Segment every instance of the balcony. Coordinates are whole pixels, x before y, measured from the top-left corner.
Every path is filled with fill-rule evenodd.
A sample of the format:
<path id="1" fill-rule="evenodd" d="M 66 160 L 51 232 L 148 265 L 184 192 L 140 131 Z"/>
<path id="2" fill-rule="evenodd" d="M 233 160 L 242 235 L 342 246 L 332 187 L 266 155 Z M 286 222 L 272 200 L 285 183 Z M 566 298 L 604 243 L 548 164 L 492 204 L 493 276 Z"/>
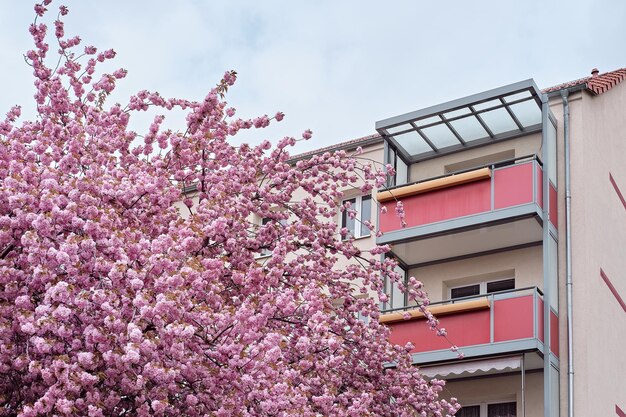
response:
<path id="1" fill-rule="evenodd" d="M 516 352 L 535 351 L 543 352 L 543 294 L 537 287 L 529 287 L 488 294 L 442 301 L 430 304 L 429 309 L 438 319 L 441 327 L 446 329 L 449 341 L 437 335 L 429 327 L 419 309 L 412 307 L 383 311 L 379 320 L 391 328 L 391 343 L 402 345 L 410 342 L 415 346 L 412 351 L 414 363 L 425 364 L 455 359 L 456 354 L 450 351 L 450 342 L 458 346 L 466 358 L 494 355 Z M 558 315 L 551 310 L 551 349 L 558 358 Z M 410 318 L 405 320 L 407 313 Z"/>
<path id="2" fill-rule="evenodd" d="M 540 242 L 542 238 L 543 170 L 541 163 L 534 154 L 421 181 L 379 192 L 376 197 L 385 210 L 379 216 L 379 228 L 385 234 L 377 240 L 379 244 L 392 244 L 392 250 L 405 264 L 410 265 L 462 256 L 472 253 L 487 252 L 494 249 L 509 248 Z M 551 186 L 550 193 L 551 205 L 550 219 L 553 225 L 557 225 L 556 200 L 557 196 L 556 189 Z M 406 224 L 404 228 L 396 211 L 397 202 L 402 202 Z"/>

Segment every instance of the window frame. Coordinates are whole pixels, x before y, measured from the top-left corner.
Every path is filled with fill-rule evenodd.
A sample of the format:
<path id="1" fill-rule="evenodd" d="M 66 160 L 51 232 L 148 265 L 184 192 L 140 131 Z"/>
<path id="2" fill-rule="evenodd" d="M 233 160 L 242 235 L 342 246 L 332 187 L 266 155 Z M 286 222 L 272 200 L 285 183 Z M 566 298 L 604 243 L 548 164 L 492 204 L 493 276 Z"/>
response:
<path id="1" fill-rule="evenodd" d="M 516 287 L 515 277 L 506 277 L 508 278 L 503 278 L 491 280 L 488 280 L 466 284 L 448 288 L 448 299 L 451 300 L 459 299 L 465 297 L 460 297 L 452 298 L 452 290 L 462 288 L 479 285 L 479 293 L 475 295 L 466 297 L 477 297 L 486 295 L 491 294 L 498 291 L 487 292 L 487 285 L 491 283 L 503 281 L 513 280 L 513 289 L 517 288 Z"/>
<path id="2" fill-rule="evenodd" d="M 391 282 L 388 277 L 385 277 L 383 282 L 384 288 L 384 292 L 389 297 L 388 301 L 384 303 L 380 303 L 380 309 L 384 311 L 404 308 L 408 306 L 409 302 L 407 292 L 401 293 L 394 283 Z M 408 269 L 399 262 L 396 268 L 396 272 L 400 273 L 403 277 L 403 285 L 408 286 Z M 395 299 L 397 294 L 401 299 Z"/>
<path id="3" fill-rule="evenodd" d="M 387 180 L 386 184 L 387 188 L 391 188 L 398 187 L 405 185 L 409 183 L 410 169 L 410 163 L 404 160 L 404 158 L 400 155 L 395 147 L 389 145 L 387 159 L 386 163 L 392 166 L 395 172 L 395 175 L 387 175 Z M 404 177 L 398 177 L 398 159 L 404 164 L 406 173 Z"/>
<path id="4" fill-rule="evenodd" d="M 514 403 L 516 410 L 516 416 L 517 414 L 518 403 L 517 400 L 491 400 L 493 401 L 473 402 L 468 404 L 464 404 L 465 407 L 474 407 L 479 406 L 479 417 L 488 417 L 488 409 L 489 405 L 494 405 Z"/>
<path id="5" fill-rule="evenodd" d="M 271 217 L 260 217 L 259 215 L 260 221 L 258 225 L 259 228 L 265 227 L 268 223 L 276 222 L 283 226 L 287 226 L 288 222 L 287 220 L 277 220 Z M 255 256 L 256 259 L 260 259 L 267 258 L 271 256 L 273 251 L 268 248 L 262 248 L 260 252 Z"/>
<path id="6" fill-rule="evenodd" d="M 346 240 L 352 237 L 352 238 L 357 239 L 369 237 L 372 235 L 372 231 L 363 225 L 363 221 L 368 221 L 372 224 L 372 213 L 373 215 L 372 204 L 373 200 L 371 194 L 365 194 L 342 199 L 341 204 L 344 210 L 340 212 L 340 228 L 343 229 L 344 227 L 348 229 L 348 234 L 341 240 Z M 356 212 L 354 220 L 354 231 L 351 231 L 347 226 L 347 219 L 349 215 L 345 207 L 345 203 L 353 201 L 352 207 Z M 369 215 L 369 219 L 364 220 L 362 216 L 363 212 L 363 200 L 369 201 L 370 206 Z"/>

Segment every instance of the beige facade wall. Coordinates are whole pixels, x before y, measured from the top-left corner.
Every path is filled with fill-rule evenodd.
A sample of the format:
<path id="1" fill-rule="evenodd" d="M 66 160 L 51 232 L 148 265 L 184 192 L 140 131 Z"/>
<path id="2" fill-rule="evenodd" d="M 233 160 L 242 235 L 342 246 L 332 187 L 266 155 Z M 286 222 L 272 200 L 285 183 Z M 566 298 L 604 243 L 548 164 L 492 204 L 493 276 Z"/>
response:
<path id="1" fill-rule="evenodd" d="M 449 381 L 445 387 L 443 397 L 447 398 L 456 397 L 462 405 L 472 405 L 515 401 L 517 405 L 517 415 L 522 416 L 522 407 L 521 374 L 513 375 L 486 377 Z M 533 372 L 525 374 L 525 417 L 543 417 L 543 372 Z"/>
<path id="2" fill-rule="evenodd" d="M 369 161 L 379 161 L 374 168 L 379 168 L 383 160 L 383 142 L 363 148 L 363 153 L 357 157 L 364 164 L 372 163 Z M 376 245 L 376 238 L 373 232 L 370 236 L 359 238 L 355 240 L 355 246 L 365 253 Z M 364 195 L 359 189 L 362 183 L 356 184 L 345 187 L 341 190 L 344 194 L 344 199 L 348 199 L 354 197 Z M 376 227 L 378 207 L 375 198 L 376 190 L 372 190 L 372 201 L 371 222 Z M 349 263 L 355 261 L 341 258 L 337 264 L 337 268 L 343 268 Z M 294 200 L 305 197 L 301 190 L 294 193 Z M 341 215 L 338 215 L 334 220 L 338 226 L 337 233 L 339 233 L 339 229 L 341 225 Z"/>
<path id="3" fill-rule="evenodd" d="M 615 404 L 625 410 L 626 398 L 623 381 L 626 370 L 626 357 L 622 354 L 626 343 L 626 314 L 600 276 L 600 267 L 604 270 L 621 296 L 626 298 L 626 211 L 609 181 L 610 172 L 622 191 L 626 192 L 626 87 L 623 82 L 602 95 L 596 96 L 584 92 L 579 99 L 572 97 L 571 107 L 572 248 L 574 348 L 574 411 L 576 416 L 615 415 Z M 561 323 L 561 415 L 566 416 L 567 369 L 565 313 L 564 213 L 561 209 L 560 229 Z M 559 98 L 553 107 L 553 112 L 559 120 L 559 146 L 562 147 L 562 111 Z M 559 180 L 559 201 L 564 201 L 564 185 L 562 174 Z"/>
<path id="4" fill-rule="evenodd" d="M 449 288 L 476 283 L 511 278 L 515 278 L 516 289 L 531 286 L 543 287 L 542 246 L 531 247 L 443 263 L 417 268 L 409 269 L 409 276 L 414 276 L 424 283 L 424 288 L 428 291 L 431 302 L 449 299 Z"/>
<path id="5" fill-rule="evenodd" d="M 375 145 L 363 148 L 363 153 L 358 157 L 362 163 L 367 164 L 372 162 L 369 161 L 379 161 L 373 168 L 380 168 L 384 159 L 384 151 L 383 144 L 381 143 Z M 364 238 L 360 238 L 355 241 L 355 246 L 364 251 L 368 250 L 375 246 L 376 242 L 375 234 L 372 234 L 368 237 Z M 376 190 L 373 190 L 372 195 L 372 215 L 371 221 L 377 229 L 377 213 L 379 210 L 377 203 L 375 199 Z M 344 200 L 355 196 L 362 195 L 361 191 L 352 187 L 346 187 L 342 190 L 344 193 Z M 335 220 L 340 227 L 341 224 L 341 218 L 339 217 Z"/>
<path id="6" fill-rule="evenodd" d="M 626 392 L 622 383 L 626 370 L 626 357 L 622 352 L 626 343 L 626 314 L 600 276 L 600 267 L 604 270 L 621 296 L 626 300 L 626 211 L 609 181 L 609 171 L 626 196 L 626 81 L 598 97 L 584 91 L 570 95 L 571 168 L 572 190 L 572 252 L 574 305 L 574 361 L 575 367 L 574 404 L 576 417 L 614 415 L 616 404 L 626 411 Z M 407 272 L 423 282 L 433 302 L 448 299 L 450 287 L 513 276 L 516 280 L 516 287 L 543 286 L 542 246 L 532 247 L 411 269 Z M 551 110 L 557 120 L 558 167 L 559 263 L 560 414 L 567 417 L 567 356 L 565 238 L 565 186 L 564 182 L 563 115 L 561 99 L 557 97 L 550 100 Z M 541 155 L 541 134 L 535 134 L 444 156 L 410 166 L 410 182 L 445 174 L 445 166 L 513 149 L 516 157 L 531 154 Z M 515 399 L 519 405 L 521 397 L 519 376 L 508 376 L 452 381 L 446 387 L 446 396 L 456 396 L 465 404 Z M 543 372 L 527 374 L 526 417 L 543 416 Z M 383 145 L 379 144 L 366 148 L 362 157 L 383 162 Z M 374 235 L 356 240 L 356 245 L 364 252 L 375 245 Z M 361 194 L 357 189 L 345 188 L 345 198 Z M 376 222 L 378 209 L 373 198 L 372 221 Z M 337 266 L 343 268 L 347 260 Z"/>
<path id="7" fill-rule="evenodd" d="M 363 153 L 355 157 L 363 164 L 372 164 L 374 169 L 381 168 L 384 157 L 384 148 L 382 142 L 363 148 Z M 363 252 L 367 252 L 376 245 L 376 241 L 375 232 L 368 236 L 355 239 L 355 246 Z M 363 194 L 359 189 L 363 182 L 354 184 L 345 187 L 340 191 L 344 192 L 344 199 L 348 199 Z M 372 200 L 371 223 L 376 227 L 378 207 L 375 198 L 376 188 L 372 192 Z M 188 208 L 180 201 L 174 204 L 183 218 L 188 218 L 190 213 Z M 338 269 L 344 269 L 348 264 L 356 261 L 339 257 L 336 267 Z M 293 200 L 298 201 L 304 198 L 308 195 L 302 190 L 295 190 Z M 251 223 L 258 225 L 262 223 L 262 217 L 255 215 L 249 219 Z M 337 234 L 339 234 L 339 230 L 341 223 L 341 215 L 332 220 L 338 225 Z M 197 193 L 190 194 L 194 204 L 198 203 Z M 372 293 L 368 295 L 377 299 L 377 294 Z M 265 256 L 259 256 L 258 259 L 261 263 Z M 355 293 L 360 294 L 355 286 Z M 348 154 L 355 151 L 349 150 Z M 367 257 L 368 253 L 363 256 Z M 323 221 L 328 221 L 324 218 Z"/>
<path id="8" fill-rule="evenodd" d="M 446 155 L 414 164 L 410 166 L 409 177 L 410 182 L 426 179 L 446 174 L 446 166 L 460 163 L 469 160 L 482 157 L 486 155 L 497 154 L 506 151 L 514 151 L 515 157 L 524 156 L 534 154 L 541 154 L 540 148 L 541 144 L 541 134 L 537 133 L 519 138 L 499 142 L 484 146 Z"/>
<path id="9" fill-rule="evenodd" d="M 372 164 L 374 169 L 381 168 L 384 157 L 384 148 L 382 142 L 363 148 L 363 152 L 355 158 L 362 164 Z M 365 253 L 376 245 L 376 240 L 375 233 L 371 233 L 369 236 L 357 238 L 354 243 L 357 248 L 361 250 L 366 258 L 371 255 Z M 359 188 L 364 182 L 360 182 L 345 187 L 341 190 L 344 194 L 343 200 L 363 195 Z M 378 206 L 375 199 L 376 189 L 372 190 L 371 211 L 371 222 L 376 229 Z M 344 269 L 349 263 L 356 263 L 355 259 L 349 260 L 340 256 L 335 267 L 339 270 Z M 293 200 L 298 201 L 309 195 L 302 190 L 295 190 Z M 332 220 L 337 224 L 337 236 L 339 236 L 339 232 L 341 225 L 341 214 Z M 257 216 L 253 216 L 251 220 L 254 224 L 260 225 L 262 221 L 261 217 Z M 369 293 L 368 295 L 373 298 L 378 298 L 376 293 Z M 355 285 L 355 293 L 360 295 L 359 288 Z M 327 219 L 320 219 L 326 222 Z M 260 261 L 264 258 L 260 256 Z M 349 154 L 354 151 L 348 151 Z M 358 223 L 356 227 L 360 227 Z M 376 160 L 376 163 L 371 162 Z M 376 255 L 377 259 L 380 256 Z"/>

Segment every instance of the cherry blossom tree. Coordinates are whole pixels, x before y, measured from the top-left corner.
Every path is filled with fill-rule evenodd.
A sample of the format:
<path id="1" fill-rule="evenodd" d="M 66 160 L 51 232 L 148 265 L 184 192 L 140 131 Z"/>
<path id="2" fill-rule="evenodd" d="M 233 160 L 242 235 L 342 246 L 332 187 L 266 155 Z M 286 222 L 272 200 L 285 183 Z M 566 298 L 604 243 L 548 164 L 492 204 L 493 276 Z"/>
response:
<path id="1" fill-rule="evenodd" d="M 459 405 L 438 398 L 443 381 L 425 381 L 411 364 L 409 348 L 390 345 L 388 329 L 378 323 L 378 300 L 360 294 L 374 294 L 384 302 L 382 276 L 400 282 L 392 260 L 380 260 L 387 247 L 376 247 L 365 253 L 357 249 L 350 238 L 342 238 L 334 221 L 341 210 L 341 190 L 352 185 L 368 192 L 385 181 L 384 169 L 364 164 L 344 152 L 326 153 L 293 163 L 288 150 L 297 140 L 289 137 L 272 144 L 232 146 L 228 139 L 243 129 L 262 128 L 283 118 L 283 113 L 246 120 L 235 117 L 235 111 L 223 100 L 237 73 L 229 71 L 203 101 L 164 98 L 155 92 L 140 91 L 124 105 L 108 103 L 107 98 L 126 73 L 123 69 L 99 75 L 97 67 L 115 56 L 114 50 L 100 51 L 64 34 L 63 18 L 69 10 L 61 5 L 51 37 L 42 21 L 49 17 L 50 0 L 35 6 L 36 18 L 30 29 L 35 47 L 25 54 L 34 75 L 37 118 L 20 122 L 20 107 L 11 108 L 0 127 L 0 416 L 143 416 L 154 415 L 201 416 L 441 416 L 454 413 Z M 139 135 L 128 128 L 132 115 L 149 109 L 167 112 L 175 107 L 188 111 L 187 124 L 180 132 L 162 129 L 163 116 L 156 116 L 147 133 Z M 418 282 L 412 279 L 411 297 L 428 304 Z M 263 226 L 253 219 L 270 218 Z M 338 267 L 347 258 L 347 267 Z"/>

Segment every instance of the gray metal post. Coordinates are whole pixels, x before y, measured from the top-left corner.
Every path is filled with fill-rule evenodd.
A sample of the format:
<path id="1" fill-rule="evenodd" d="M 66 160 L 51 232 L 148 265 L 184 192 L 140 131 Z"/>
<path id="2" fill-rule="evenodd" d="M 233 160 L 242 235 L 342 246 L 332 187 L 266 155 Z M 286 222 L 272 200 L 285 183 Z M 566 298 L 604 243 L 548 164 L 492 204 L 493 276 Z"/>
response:
<path id="1" fill-rule="evenodd" d="M 544 312 L 543 311 L 544 322 L 544 417 L 551 417 L 552 385 L 550 367 L 550 276 L 549 264 L 550 260 L 549 251 L 549 239 L 551 239 L 549 232 L 549 168 L 551 161 L 549 156 L 548 135 L 549 123 L 550 123 L 548 115 L 549 111 L 548 97 L 542 94 L 542 149 L 543 171 L 542 180 L 543 208 L 542 214 L 543 218 L 543 274 Z"/>
<path id="2" fill-rule="evenodd" d="M 570 129 L 569 122 L 569 111 L 568 90 L 563 90 L 561 93 L 563 105 L 564 141 L 565 189 L 565 196 L 566 216 L 565 220 L 566 226 L 566 288 L 567 310 L 568 358 L 568 417 L 574 417 L 574 399 L 573 401 L 574 377 L 573 344 L 573 309 L 572 305 L 573 301 L 573 293 L 571 241 L 571 194 L 570 171 L 570 142 L 569 133 Z"/>
<path id="3" fill-rule="evenodd" d="M 525 417 L 525 354 L 521 354 L 521 366 L 520 364 L 521 371 L 521 387 L 522 385 L 521 392 L 521 417 Z"/>

